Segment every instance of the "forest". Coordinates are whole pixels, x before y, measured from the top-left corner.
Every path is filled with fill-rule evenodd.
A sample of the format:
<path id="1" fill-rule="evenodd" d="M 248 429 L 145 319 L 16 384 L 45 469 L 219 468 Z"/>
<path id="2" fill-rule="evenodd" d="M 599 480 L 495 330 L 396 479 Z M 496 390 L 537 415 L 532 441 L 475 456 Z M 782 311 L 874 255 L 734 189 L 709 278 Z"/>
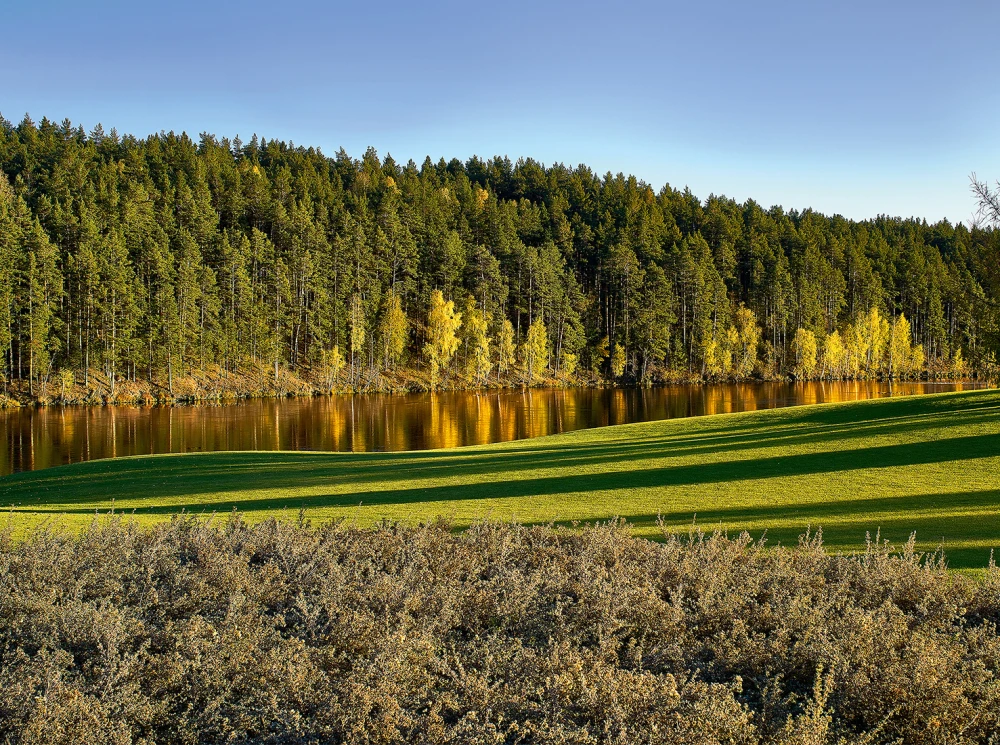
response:
<path id="1" fill-rule="evenodd" d="M 553 383 L 646 384 L 700 380 L 887 378 L 993 376 L 996 362 L 999 230 L 884 216 L 863 222 L 709 195 L 706 199 L 668 185 L 658 189 L 634 177 L 504 157 L 401 164 L 370 149 L 359 159 L 272 139 L 158 134 L 143 138 L 26 116 L 18 125 L 0 117 L 0 362 L 7 400 L 134 396 L 139 389 L 161 399 L 233 391 L 393 390 Z"/>

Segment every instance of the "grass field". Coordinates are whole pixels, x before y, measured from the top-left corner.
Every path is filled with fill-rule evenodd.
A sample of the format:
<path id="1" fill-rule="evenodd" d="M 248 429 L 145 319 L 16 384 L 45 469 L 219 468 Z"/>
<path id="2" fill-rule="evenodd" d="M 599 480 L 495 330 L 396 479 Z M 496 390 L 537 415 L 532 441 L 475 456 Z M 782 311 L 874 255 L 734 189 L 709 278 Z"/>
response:
<path id="1" fill-rule="evenodd" d="M 95 511 L 133 512 L 140 521 L 163 519 L 180 511 L 205 513 L 241 510 L 249 521 L 305 509 L 311 519 L 348 518 L 367 523 L 383 518 L 417 521 L 445 515 L 459 525 L 486 516 L 529 522 L 602 520 L 617 516 L 630 520 L 638 534 L 656 536 L 658 513 L 673 530 L 686 531 L 695 520 L 702 529 L 748 530 L 756 537 L 766 530 L 769 542 L 791 543 L 808 527 L 822 527 L 828 547 L 850 551 L 863 545 L 866 530 L 900 544 L 914 530 L 923 549 L 943 546 L 953 567 L 985 567 L 991 548 L 1000 547 L 1000 391 L 985 390 L 764 411 L 608 427 L 489 446 L 402 453 L 235 452 L 133 457 L 89 462 L 0 478 L 0 504 L 13 506 L 16 531 L 50 517 L 74 525 L 89 521 Z"/>

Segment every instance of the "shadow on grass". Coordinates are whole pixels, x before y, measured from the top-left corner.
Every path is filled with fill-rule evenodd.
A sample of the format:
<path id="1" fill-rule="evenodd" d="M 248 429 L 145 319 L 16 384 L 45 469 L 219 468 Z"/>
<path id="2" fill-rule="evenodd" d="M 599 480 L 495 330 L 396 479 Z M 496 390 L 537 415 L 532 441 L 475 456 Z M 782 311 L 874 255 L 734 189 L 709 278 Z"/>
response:
<path id="1" fill-rule="evenodd" d="M 880 468 L 953 462 L 1000 456 L 1000 437 L 990 434 L 834 452 L 824 452 L 762 458 L 746 461 L 729 461 L 578 474 L 570 473 L 541 477 L 517 477 L 511 474 L 530 472 L 534 468 L 530 456 L 509 464 L 510 473 L 500 480 L 373 490 L 366 481 L 342 480 L 343 491 L 312 495 L 291 495 L 275 498 L 204 499 L 141 509 L 144 514 L 167 514 L 183 509 L 191 511 L 236 509 L 246 512 L 286 508 L 346 507 L 362 503 L 369 506 L 405 505 L 418 503 L 535 497 L 542 498 L 568 494 L 609 493 L 624 489 L 650 489 L 792 477 Z M 53 512 L 90 512 L 93 508 L 73 509 L 63 500 Z M 20 504 L 37 511 L 45 511 L 44 503 L 25 500 Z M 265 488 L 260 483 L 248 482 L 241 489 Z M 138 496 L 147 498 L 166 494 L 146 492 Z M 453 476 L 464 475 L 463 469 L 455 467 Z M 128 500 L 115 500 L 127 506 Z"/>
<path id="2" fill-rule="evenodd" d="M 693 527 L 709 533 L 718 528 L 732 534 L 748 529 L 755 538 L 765 534 L 769 544 L 794 545 L 803 533 L 822 529 L 824 542 L 829 550 L 849 552 L 863 551 L 866 532 L 901 547 L 913 532 L 923 546 L 943 547 L 950 566 L 957 568 L 983 568 L 988 564 L 991 550 L 1000 549 L 1000 488 L 987 490 L 855 499 L 811 504 L 778 504 L 771 507 L 747 507 L 667 512 L 659 514 L 597 515 L 587 518 L 592 521 L 604 521 L 621 516 L 637 529 L 654 529 L 661 518 L 669 532 L 684 534 Z"/>
<path id="3" fill-rule="evenodd" d="M 1000 455 L 1000 438 L 990 434 L 936 439 L 947 427 L 981 425 L 996 421 L 998 396 L 983 398 L 981 394 L 945 409 L 930 397 L 872 402 L 866 405 L 818 407 L 805 413 L 756 416 L 738 426 L 678 427 L 676 422 L 633 425 L 612 430 L 614 437 L 577 443 L 542 440 L 535 444 L 440 451 L 385 453 L 202 453 L 179 456 L 147 456 L 85 463 L 7 477 L 0 485 L 0 504 L 61 505 L 98 501 L 180 497 L 253 490 L 331 487 L 334 491 L 322 497 L 288 497 L 322 504 L 407 503 L 416 501 L 538 495 L 630 487 L 640 488 L 812 474 L 827 471 L 920 464 Z M 779 448 L 790 454 L 718 461 L 718 456 Z M 554 468 L 576 472 L 548 477 L 520 478 L 516 475 Z M 908 438 L 916 442 L 870 446 L 888 436 Z M 242 500 L 246 504 L 269 510 L 277 500 Z M 456 486 L 437 485 L 432 482 L 456 478 L 473 480 Z M 710 462 L 672 465 L 673 460 L 698 457 Z M 372 490 L 374 484 L 407 484 L 403 488 Z M 478 477 L 498 475 L 503 481 L 475 481 Z M 825 446 L 828 452 L 796 453 L 807 448 L 814 451 Z"/>
<path id="4" fill-rule="evenodd" d="M 972 393 L 874 401 L 726 417 L 641 424 L 501 445 L 443 451 L 384 453 L 204 453 L 181 456 L 148 456 L 84 463 L 0 479 L 0 503 L 40 514 L 84 514 L 93 512 L 93 503 L 113 499 L 127 511 L 131 500 L 180 499 L 171 504 L 140 508 L 141 515 L 240 510 L 249 513 L 286 509 L 365 506 L 396 508 L 428 502 L 473 502 L 486 499 L 553 498 L 575 495 L 572 519 L 606 519 L 608 500 L 629 489 L 670 490 L 679 487 L 860 471 L 867 469 L 955 463 L 1000 456 L 1000 396 L 992 390 Z M 915 529 L 922 541 L 936 542 L 942 536 L 953 566 L 984 566 L 989 549 L 957 545 L 965 541 L 1000 542 L 1000 520 L 989 513 L 1000 503 L 1000 489 L 874 498 L 832 494 L 828 503 L 791 504 L 787 496 L 757 482 L 758 505 L 665 514 L 668 524 L 686 524 L 697 511 L 699 524 L 766 527 L 772 539 L 792 543 L 807 525 L 824 526 L 830 548 L 858 549 L 865 531 L 880 529 L 895 541 L 903 541 Z M 288 489 L 286 496 L 226 499 L 223 494 Z M 655 515 L 621 515 L 641 526 L 655 523 Z M 295 494 L 296 489 L 322 490 L 318 495 Z"/>

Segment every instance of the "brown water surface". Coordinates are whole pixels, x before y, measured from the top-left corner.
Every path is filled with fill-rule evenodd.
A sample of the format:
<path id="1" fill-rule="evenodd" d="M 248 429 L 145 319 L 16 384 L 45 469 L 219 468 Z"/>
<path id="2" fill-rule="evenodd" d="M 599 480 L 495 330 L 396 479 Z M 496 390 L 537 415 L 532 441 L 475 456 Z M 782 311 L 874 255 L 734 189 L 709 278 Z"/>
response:
<path id="1" fill-rule="evenodd" d="M 816 382 L 812 383 L 756 383 L 613 389 L 570 388 L 430 393 L 402 395 L 362 395 L 288 399 L 264 399 L 230 404 L 160 407 L 88 406 L 27 408 L 0 412 L 0 475 L 91 459 L 141 454 L 212 450 L 314 450 L 337 451 L 416 450 L 500 442 L 599 426 L 798 405 L 939 392 L 976 388 L 979 384 L 947 383 Z"/>

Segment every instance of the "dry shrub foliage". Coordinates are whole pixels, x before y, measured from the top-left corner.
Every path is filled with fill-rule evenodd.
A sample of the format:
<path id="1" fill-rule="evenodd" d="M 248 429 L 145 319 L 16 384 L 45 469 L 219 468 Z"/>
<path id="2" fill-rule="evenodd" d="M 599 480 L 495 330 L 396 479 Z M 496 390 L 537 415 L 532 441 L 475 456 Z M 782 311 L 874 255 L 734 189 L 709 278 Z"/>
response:
<path id="1" fill-rule="evenodd" d="M 43 528 L 24 540 L 0 539 L 0 741 L 7 743 L 808 743 L 997 743 L 1000 726 L 1000 570 L 976 581 L 947 572 L 941 560 L 871 542 L 864 556 L 826 556 L 817 537 L 805 537 L 795 549 L 766 549 L 748 538 L 698 534 L 656 542 L 632 538 L 620 522 L 575 530 L 483 522 L 459 534 L 443 524 L 415 528 L 386 523 L 374 529 L 275 521 L 250 527 L 236 516 L 219 528 L 188 518 L 147 530 L 120 519 L 100 520 L 80 536 Z"/>

